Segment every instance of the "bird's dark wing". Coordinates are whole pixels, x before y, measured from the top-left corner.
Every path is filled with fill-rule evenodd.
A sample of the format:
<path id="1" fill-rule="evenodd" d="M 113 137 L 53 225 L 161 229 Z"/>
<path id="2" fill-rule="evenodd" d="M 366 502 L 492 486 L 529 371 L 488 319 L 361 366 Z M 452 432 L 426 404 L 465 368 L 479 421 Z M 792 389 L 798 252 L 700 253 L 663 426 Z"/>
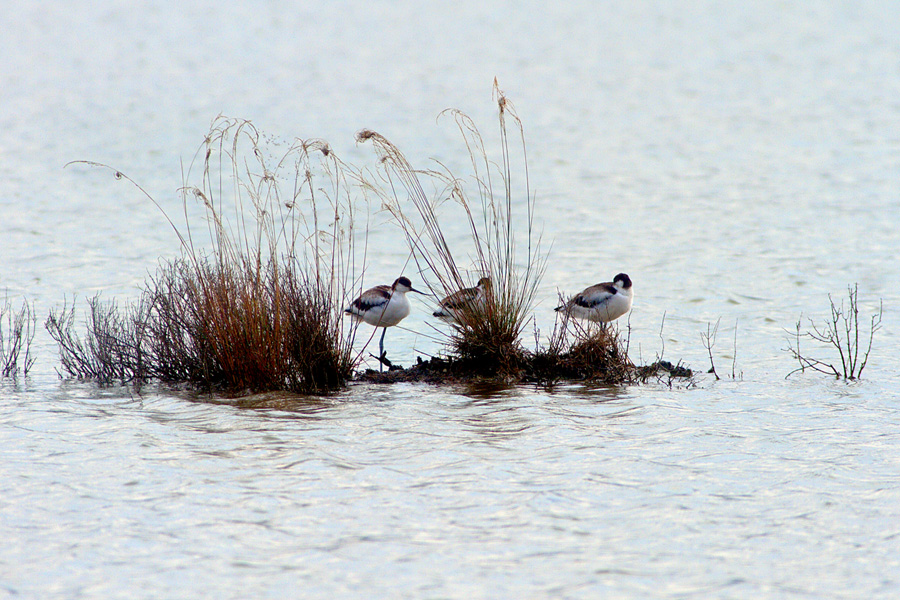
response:
<path id="1" fill-rule="evenodd" d="M 476 288 L 465 288 L 450 295 L 443 299 L 440 303 L 442 307 L 450 309 L 456 309 L 461 308 L 472 302 L 477 297 L 478 291 Z"/>
<path id="2" fill-rule="evenodd" d="M 585 290 L 573 298 L 572 302 L 577 305 L 586 308 L 594 308 L 608 302 L 611 297 L 618 293 L 617 288 L 611 283 L 600 283 Z"/>
<path id="3" fill-rule="evenodd" d="M 391 299 L 392 289 L 390 286 L 380 285 L 366 291 L 358 298 L 352 302 L 350 308 L 346 312 L 352 312 L 351 309 L 354 309 L 360 313 L 365 312 L 386 304 Z"/>

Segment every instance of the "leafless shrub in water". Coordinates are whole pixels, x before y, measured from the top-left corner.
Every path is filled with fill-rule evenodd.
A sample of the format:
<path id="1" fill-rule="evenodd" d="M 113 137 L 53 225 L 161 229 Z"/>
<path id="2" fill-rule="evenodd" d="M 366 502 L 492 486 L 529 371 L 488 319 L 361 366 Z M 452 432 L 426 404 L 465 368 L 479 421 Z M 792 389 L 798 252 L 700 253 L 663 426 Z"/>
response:
<path id="1" fill-rule="evenodd" d="M 878 311 L 870 317 L 868 333 L 860 330 L 858 299 L 858 283 L 848 287 L 848 303 L 846 307 L 843 298 L 838 305 L 829 293 L 831 315 L 822 325 L 817 325 L 812 319 L 808 319 L 810 330 L 801 331 L 802 319 L 798 319 L 793 337 L 793 343 L 789 342 L 788 351 L 800 366 L 787 376 L 808 369 L 848 380 L 858 379 L 867 365 L 875 334 L 881 327 L 884 304 L 880 301 Z M 815 358 L 801 350 L 801 342 L 805 339 L 836 350 L 840 361 L 839 367 L 832 362 Z"/>
<path id="2" fill-rule="evenodd" d="M 31 354 L 30 349 L 35 333 L 35 324 L 36 320 L 33 308 L 26 300 L 20 309 L 15 310 L 7 299 L 0 308 L 0 375 L 7 377 L 16 376 L 21 369 L 23 376 L 27 376 L 34 362 L 34 358 Z M 4 321 L 7 326 L 4 332 Z"/>
<path id="3" fill-rule="evenodd" d="M 51 310 L 45 326 L 51 336 L 58 343 L 62 366 L 69 375 L 82 379 L 93 379 L 104 382 L 145 378 L 147 366 L 144 343 L 148 312 L 146 304 L 142 302 L 134 305 L 126 305 L 122 310 L 114 300 L 103 304 L 99 295 L 88 300 L 89 310 L 86 320 L 86 334 L 83 341 L 75 329 L 75 304 L 70 307 L 65 305 L 59 310 Z"/>
<path id="4" fill-rule="evenodd" d="M 717 381 L 721 379 L 714 363 L 713 352 L 715 346 L 721 320 L 721 316 L 717 320 L 714 326 L 708 323 L 706 332 L 701 331 L 700 336 L 702 345 L 707 351 L 710 362 L 710 368 L 708 372 L 713 374 Z M 730 379 L 736 379 L 738 376 L 736 370 L 737 344 L 737 332 L 738 324 L 735 320 L 733 340 L 731 371 Z M 728 377 L 725 373 L 724 377 Z"/>
<path id="5" fill-rule="evenodd" d="M 715 345 L 721 318 L 718 318 L 714 327 L 707 323 L 707 329 L 705 333 L 701 332 L 700 334 L 702 346 L 707 350 L 710 362 L 710 369 L 708 372 L 713 374 L 718 381 L 720 378 L 715 367 L 712 350 Z"/>
<path id="6" fill-rule="evenodd" d="M 155 276 L 148 279 L 140 303 L 121 312 L 115 305 L 92 301 L 87 336 L 83 343 L 73 332 L 74 309 L 52 313 L 46 325 L 58 342 L 64 369 L 72 376 L 102 380 L 156 379 L 240 391 L 290 390 L 302 393 L 325 393 L 344 386 L 359 358 L 351 355 L 355 328 L 343 319 L 341 309 L 352 292 L 358 259 L 353 237 L 355 211 L 349 196 L 347 168 L 322 141 L 297 140 L 281 151 L 275 141 L 264 141 L 251 122 L 218 117 L 186 173 L 182 192 L 186 224 L 181 229 L 166 215 L 182 245 L 180 257 L 162 262 Z M 188 220 L 190 202 L 201 202 L 207 222 L 207 235 L 199 235 Z M 131 180 L 116 170 L 116 177 Z"/>

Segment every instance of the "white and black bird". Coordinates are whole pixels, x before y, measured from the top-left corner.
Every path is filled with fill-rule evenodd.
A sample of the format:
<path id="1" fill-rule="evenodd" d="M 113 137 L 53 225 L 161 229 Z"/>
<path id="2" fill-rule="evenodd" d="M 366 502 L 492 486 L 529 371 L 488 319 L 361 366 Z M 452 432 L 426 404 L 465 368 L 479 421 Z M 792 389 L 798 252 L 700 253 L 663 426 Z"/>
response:
<path id="1" fill-rule="evenodd" d="M 454 323 L 459 323 L 461 315 L 468 311 L 473 311 L 476 307 L 481 306 L 487 301 L 487 297 L 491 290 L 491 281 L 489 277 L 482 277 L 478 282 L 476 287 L 470 288 L 465 288 L 455 292 L 442 299 L 439 304 L 439 309 L 433 312 L 433 316 L 437 317 L 447 322 Z"/>
<path id="2" fill-rule="evenodd" d="M 597 284 L 587 288 L 573 297 L 569 301 L 555 309 L 558 312 L 562 311 L 573 317 L 601 323 L 608 323 L 627 313 L 632 308 L 633 295 L 632 282 L 627 274 L 620 273 L 615 276 L 614 281 Z"/>
<path id="3" fill-rule="evenodd" d="M 355 319 L 383 329 L 379 344 L 379 360 L 382 366 L 385 362 L 385 355 L 383 343 L 387 327 L 395 326 L 410 314 L 410 304 L 405 295 L 408 292 L 424 293 L 413 288 L 410 280 L 403 275 L 395 280 L 391 286 L 380 285 L 365 291 L 346 308 L 344 312 Z"/>

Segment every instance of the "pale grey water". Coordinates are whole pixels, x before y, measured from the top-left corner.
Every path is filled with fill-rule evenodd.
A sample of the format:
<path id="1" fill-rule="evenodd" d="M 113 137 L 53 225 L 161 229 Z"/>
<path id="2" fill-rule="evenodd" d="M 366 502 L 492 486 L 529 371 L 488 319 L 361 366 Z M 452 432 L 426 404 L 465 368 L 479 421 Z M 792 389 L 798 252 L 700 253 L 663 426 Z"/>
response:
<path id="1" fill-rule="evenodd" d="M 0 27 L 0 286 L 13 302 L 32 299 L 41 318 L 74 294 L 133 299 L 156 260 L 177 252 L 177 240 L 154 207 L 131 189 L 100 171 L 62 165 L 78 158 L 105 162 L 127 173 L 176 214 L 182 161 L 189 161 L 217 113 L 243 118 L 278 138 L 325 137 L 346 160 L 364 165 L 372 149 L 352 142 L 358 128 L 374 128 L 399 145 L 418 167 L 434 157 L 455 168 L 466 163 L 464 151 L 449 123 L 433 121 L 444 107 L 461 107 L 493 136 L 491 84 L 495 75 L 523 117 L 540 220 L 554 248 L 536 314 L 544 332 L 558 288 L 570 292 L 625 270 L 635 282 L 631 354 L 647 362 L 662 350 L 658 330 L 665 312 L 665 357 L 704 370 L 709 365 L 698 333 L 722 317 L 715 364 L 729 374 L 735 322 L 738 381 L 700 377 L 696 386 L 485 390 L 408 385 L 358 386 L 320 403 L 280 396 L 214 401 L 160 388 L 105 388 L 58 380 L 55 346 L 42 329 L 35 340 L 36 366 L 29 378 L 0 381 L 0 593 L 23 598 L 246 597 L 565 598 L 626 597 L 891 598 L 900 595 L 900 383 L 896 368 L 900 202 L 900 6 L 895 3 L 589 3 L 549 9 L 542 4 L 339 3 L 295 5 L 261 2 L 232 7 L 211 3 L 45 3 L 3 11 Z M 839 296 L 856 281 L 865 313 L 884 300 L 885 322 L 864 380 L 850 385 L 810 375 L 792 376 L 785 332 L 801 314 L 825 315 L 828 292 Z M 422 303 L 386 343 L 401 363 L 433 350 Z M 372 282 L 395 278 L 407 253 L 387 247 L 394 230 L 379 215 L 370 232 Z"/>

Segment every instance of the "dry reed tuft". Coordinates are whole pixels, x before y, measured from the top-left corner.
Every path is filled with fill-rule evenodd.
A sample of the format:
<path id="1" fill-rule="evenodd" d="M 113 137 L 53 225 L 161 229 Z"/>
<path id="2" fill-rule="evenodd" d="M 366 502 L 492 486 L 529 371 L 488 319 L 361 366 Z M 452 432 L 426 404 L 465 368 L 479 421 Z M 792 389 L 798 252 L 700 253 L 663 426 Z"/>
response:
<path id="1" fill-rule="evenodd" d="M 124 308 L 91 300 L 86 341 L 82 343 L 73 329 L 74 308 L 51 314 L 46 326 L 59 345 L 63 367 L 72 376 L 106 381 L 155 379 L 237 392 L 278 390 L 322 394 L 344 387 L 359 359 L 351 353 L 355 329 L 342 319 L 341 308 L 351 293 L 357 261 L 353 237 L 354 208 L 348 196 L 347 169 L 324 142 L 297 140 L 279 153 L 279 143 L 263 140 L 251 122 L 218 117 L 197 154 L 199 173 L 188 167 L 182 191 L 186 224 L 181 230 L 166 216 L 181 241 L 181 256 L 161 263 L 155 276 L 148 278 L 139 304 Z M 209 234 L 201 237 L 192 228 L 188 214 L 193 200 L 201 202 Z M 116 177 L 129 179 L 116 170 Z M 159 208 L 159 203 L 143 192 Z"/>
<path id="2" fill-rule="evenodd" d="M 494 95 L 498 108 L 501 160 L 495 163 L 489 159 L 482 136 L 470 117 L 457 110 L 448 110 L 461 134 L 469 155 L 472 172 L 468 178 L 457 177 L 442 165 L 436 170 L 415 170 L 399 149 L 378 133 L 368 130 L 358 132 L 357 141 L 372 143 L 380 160 L 380 181 L 365 179 L 364 184 L 383 200 L 384 205 L 402 230 L 425 285 L 437 296 L 442 297 L 471 286 L 483 276 L 492 280 L 483 302 L 473 303 L 461 311 L 450 335 L 449 346 L 454 357 L 471 367 L 473 374 L 491 373 L 500 377 L 517 377 L 528 357 L 519 339 L 531 316 L 536 290 L 546 267 L 546 255 L 540 248 L 540 236 L 534 229 L 534 198 L 529 186 L 523 126 L 512 105 L 494 82 Z M 469 241 L 459 243 L 465 248 L 452 250 L 440 224 L 444 220 L 462 219 L 469 227 Z M 509 123 L 521 144 L 522 169 L 517 171 L 510 152 Z M 430 199 L 421 182 L 424 177 L 439 191 L 436 199 Z M 524 252 L 517 242 L 516 229 L 524 226 Z M 464 266 L 457 258 L 463 254 L 469 257 Z"/>

